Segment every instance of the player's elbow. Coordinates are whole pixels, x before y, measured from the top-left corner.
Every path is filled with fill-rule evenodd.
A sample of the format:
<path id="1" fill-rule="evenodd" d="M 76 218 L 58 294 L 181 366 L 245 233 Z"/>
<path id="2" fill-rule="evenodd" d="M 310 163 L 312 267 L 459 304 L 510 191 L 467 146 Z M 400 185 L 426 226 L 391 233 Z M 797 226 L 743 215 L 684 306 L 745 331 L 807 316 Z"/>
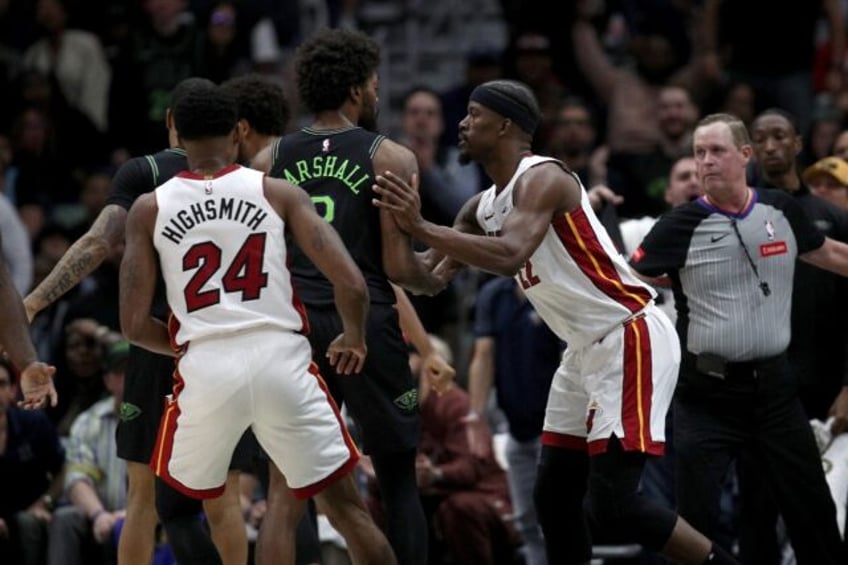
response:
<path id="1" fill-rule="evenodd" d="M 514 256 L 509 257 L 505 256 L 494 262 L 491 265 L 490 271 L 500 276 L 509 277 L 514 277 L 524 265 L 527 262 Z"/>
<path id="2" fill-rule="evenodd" d="M 144 332 L 144 320 L 134 312 L 121 307 L 120 318 L 121 331 L 125 338 L 131 343 L 135 345 L 139 345 L 143 338 Z"/>
<path id="3" fill-rule="evenodd" d="M 353 272 L 343 281 L 335 283 L 336 290 L 342 293 L 346 296 L 348 301 L 358 303 L 368 303 L 370 298 L 366 281 L 360 272 Z"/>

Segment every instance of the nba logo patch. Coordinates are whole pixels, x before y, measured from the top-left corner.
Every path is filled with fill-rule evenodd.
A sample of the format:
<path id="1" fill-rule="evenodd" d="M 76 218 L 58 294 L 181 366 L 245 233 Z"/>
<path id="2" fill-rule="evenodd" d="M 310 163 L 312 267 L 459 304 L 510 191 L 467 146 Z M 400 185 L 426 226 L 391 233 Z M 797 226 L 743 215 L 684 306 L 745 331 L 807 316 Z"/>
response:
<path id="1" fill-rule="evenodd" d="M 775 230 L 773 225 L 770 220 L 766 220 L 765 224 L 765 228 L 767 235 L 768 240 L 770 241 L 774 241 L 775 239 Z"/>
<path id="2" fill-rule="evenodd" d="M 329 138 L 325 138 L 322 143 L 322 152 L 324 153 L 328 153 L 330 148 L 330 140 Z"/>

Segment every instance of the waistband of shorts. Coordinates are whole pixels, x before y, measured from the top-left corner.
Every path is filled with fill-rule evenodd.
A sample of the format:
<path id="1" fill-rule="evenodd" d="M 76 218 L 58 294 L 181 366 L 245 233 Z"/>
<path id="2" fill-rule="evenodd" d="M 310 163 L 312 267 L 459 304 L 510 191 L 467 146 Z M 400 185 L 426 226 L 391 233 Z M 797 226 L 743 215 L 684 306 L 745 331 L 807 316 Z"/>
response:
<path id="1" fill-rule="evenodd" d="M 624 328 L 639 320 L 646 318 L 650 310 L 656 308 L 652 300 L 645 307 L 607 328 L 598 335 L 580 347 L 586 347 L 592 344 L 598 343 L 605 339 L 610 334 L 614 331 L 620 328 Z"/>

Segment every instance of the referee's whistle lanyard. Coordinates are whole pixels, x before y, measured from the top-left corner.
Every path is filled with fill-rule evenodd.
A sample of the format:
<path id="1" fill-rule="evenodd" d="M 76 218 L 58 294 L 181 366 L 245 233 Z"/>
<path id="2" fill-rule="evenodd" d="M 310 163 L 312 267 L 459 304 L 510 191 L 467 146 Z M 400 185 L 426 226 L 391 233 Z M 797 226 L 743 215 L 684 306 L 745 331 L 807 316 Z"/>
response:
<path id="1" fill-rule="evenodd" d="M 766 298 L 770 296 L 771 292 L 769 284 L 761 278 L 758 268 L 748 248 L 743 239 L 737 224 L 737 221 L 742 213 L 749 205 L 753 197 L 753 191 L 747 187 L 747 196 L 745 202 L 741 208 L 735 213 L 725 211 L 714 202 L 705 193 L 704 197 L 707 202 L 718 210 L 729 219 L 732 228 L 745 256 L 746 260 L 757 280 L 758 287 Z"/>

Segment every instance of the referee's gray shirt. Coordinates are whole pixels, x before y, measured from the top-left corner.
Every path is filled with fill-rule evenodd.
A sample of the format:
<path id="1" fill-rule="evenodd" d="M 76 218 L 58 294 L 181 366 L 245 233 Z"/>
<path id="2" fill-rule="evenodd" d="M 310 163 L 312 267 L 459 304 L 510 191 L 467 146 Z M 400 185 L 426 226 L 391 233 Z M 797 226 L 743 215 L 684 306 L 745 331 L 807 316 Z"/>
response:
<path id="1" fill-rule="evenodd" d="M 683 349 L 695 354 L 713 353 L 732 361 L 747 361 L 776 355 L 786 350 L 790 339 L 790 314 L 793 278 L 796 256 L 823 246 L 824 237 L 807 218 L 792 197 L 778 190 L 756 189 L 748 206 L 738 214 L 729 213 L 714 206 L 703 197 L 668 212 L 660 218 L 631 258 L 633 268 L 644 275 L 654 277 L 666 274 L 671 278 L 678 318 L 677 327 Z"/>

